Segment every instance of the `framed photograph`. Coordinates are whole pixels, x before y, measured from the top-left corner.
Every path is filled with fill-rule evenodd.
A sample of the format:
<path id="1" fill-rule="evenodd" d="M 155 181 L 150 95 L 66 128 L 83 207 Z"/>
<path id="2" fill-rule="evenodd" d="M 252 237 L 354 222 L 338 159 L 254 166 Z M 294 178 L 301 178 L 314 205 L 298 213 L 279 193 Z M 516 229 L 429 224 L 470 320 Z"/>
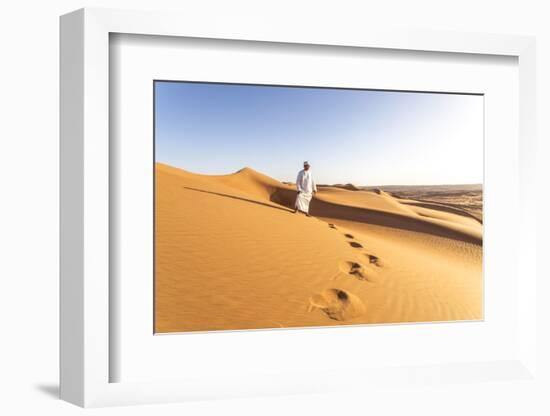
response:
<path id="1" fill-rule="evenodd" d="M 82 407 L 343 390 L 386 382 L 517 380 L 533 379 L 535 373 L 536 321 L 533 219 L 528 196 L 534 173 L 534 43 L 533 38 L 471 34 L 380 33 L 375 31 L 355 34 L 281 28 L 244 20 L 238 32 L 230 21 L 205 27 L 188 16 L 86 8 L 61 17 L 61 397 Z"/>
<path id="2" fill-rule="evenodd" d="M 154 279 L 155 333 L 330 326 L 334 325 L 483 320 L 482 210 L 484 107 L 482 94 L 402 91 L 154 80 L 155 207 Z"/>

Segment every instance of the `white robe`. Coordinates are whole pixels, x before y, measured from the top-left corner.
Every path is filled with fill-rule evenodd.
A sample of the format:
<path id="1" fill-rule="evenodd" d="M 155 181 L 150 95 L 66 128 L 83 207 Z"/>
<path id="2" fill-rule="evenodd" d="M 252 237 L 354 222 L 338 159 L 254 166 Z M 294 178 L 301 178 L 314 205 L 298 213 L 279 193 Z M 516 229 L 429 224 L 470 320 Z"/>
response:
<path id="1" fill-rule="evenodd" d="M 298 193 L 295 204 L 295 208 L 303 212 L 308 213 L 309 211 L 309 205 L 311 200 L 313 196 L 313 192 L 317 191 L 316 185 L 310 170 L 301 170 L 298 174 L 296 182 L 296 186 Z"/>

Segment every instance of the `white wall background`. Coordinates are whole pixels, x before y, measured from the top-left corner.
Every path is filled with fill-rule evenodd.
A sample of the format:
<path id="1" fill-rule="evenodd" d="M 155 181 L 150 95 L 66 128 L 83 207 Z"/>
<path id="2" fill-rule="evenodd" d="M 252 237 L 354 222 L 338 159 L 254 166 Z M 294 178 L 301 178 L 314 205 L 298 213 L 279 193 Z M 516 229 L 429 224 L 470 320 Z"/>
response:
<path id="1" fill-rule="evenodd" d="M 0 349 L 0 413 L 8 415 L 29 414 L 49 414 L 64 415 L 80 413 L 81 409 L 57 400 L 58 344 L 58 16 L 83 6 L 143 9 L 176 10 L 194 14 L 207 22 L 209 14 L 222 14 L 229 19 L 236 14 L 245 14 L 253 18 L 271 19 L 285 25 L 302 25 L 305 31 L 311 25 L 342 25 L 429 28 L 443 30 L 536 35 L 538 44 L 538 115 L 540 176 L 549 173 L 548 165 L 550 128 L 550 14 L 545 0 L 471 0 L 449 1 L 438 0 L 332 1 L 253 1 L 241 0 L 225 1 L 113 0 L 109 1 L 29 0 L 3 1 L 0 11 L 1 62 L 0 67 L 0 164 L 2 195 L 0 207 L 0 313 L 2 326 Z M 534 415 L 550 414 L 548 395 L 550 384 L 536 388 L 531 384 L 486 383 L 481 385 L 452 385 L 405 387 L 393 387 L 373 395 L 367 391 L 361 396 L 342 393 L 329 395 L 268 398 L 91 410 L 100 415 L 147 414 L 184 414 L 201 415 L 248 414 L 269 415 L 292 414 L 342 415 L 350 412 L 377 415 L 395 414 L 450 415 L 517 414 Z M 544 318 L 539 322 L 541 367 L 549 374 L 550 329 L 549 282 L 541 279 L 538 286 L 540 310 Z M 540 215 L 539 230 L 539 276 L 550 276 L 543 254 L 548 252 L 548 221 Z M 545 214 L 549 201 L 548 181 L 538 182 L 540 214 Z"/>

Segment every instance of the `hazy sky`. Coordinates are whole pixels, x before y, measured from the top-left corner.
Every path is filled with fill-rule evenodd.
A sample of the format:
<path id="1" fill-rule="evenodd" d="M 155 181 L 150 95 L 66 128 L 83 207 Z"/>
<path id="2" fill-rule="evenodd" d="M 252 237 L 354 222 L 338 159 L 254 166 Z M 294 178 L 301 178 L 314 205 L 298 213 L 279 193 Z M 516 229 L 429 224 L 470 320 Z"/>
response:
<path id="1" fill-rule="evenodd" d="M 359 185 L 449 184 L 483 183 L 483 96 L 379 91 L 170 82 L 155 82 L 155 134 L 156 160 L 193 172 L 205 174 L 228 174 L 247 166 L 283 181 L 294 181 L 303 161 L 309 160 L 317 183 L 353 183 Z"/>

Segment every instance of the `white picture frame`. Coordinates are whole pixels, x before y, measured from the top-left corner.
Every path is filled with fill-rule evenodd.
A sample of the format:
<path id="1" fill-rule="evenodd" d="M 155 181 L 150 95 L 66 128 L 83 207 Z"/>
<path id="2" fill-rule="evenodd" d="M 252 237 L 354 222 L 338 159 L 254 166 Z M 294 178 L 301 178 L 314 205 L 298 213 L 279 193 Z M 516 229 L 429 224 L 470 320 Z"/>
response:
<path id="1" fill-rule="evenodd" d="M 282 374 L 261 379 L 237 380 L 226 376 L 179 381 L 133 382 L 110 382 L 109 364 L 117 358 L 110 349 L 110 269 L 112 263 L 109 257 L 110 194 L 109 123 L 109 35 L 114 33 L 320 45 L 340 47 L 373 48 L 508 56 L 517 57 L 519 64 L 519 126 L 520 146 L 518 160 L 520 166 L 519 195 L 520 210 L 516 273 L 522 272 L 517 295 L 518 309 L 517 354 L 505 360 L 460 364 L 446 363 L 439 365 L 419 366 L 412 373 L 410 369 L 333 370 L 339 374 L 336 380 L 351 379 L 360 384 L 399 379 L 434 380 L 444 374 L 447 380 L 479 381 L 492 372 L 519 380 L 536 377 L 536 321 L 535 218 L 528 213 L 535 212 L 532 188 L 535 174 L 535 43 L 533 38 L 503 35 L 448 33 L 381 32 L 365 30 L 360 32 L 305 31 L 257 21 L 230 22 L 221 19 L 206 26 L 187 15 L 101 9 L 82 9 L 61 17 L 61 315 L 60 363 L 61 398 L 84 407 L 188 400 L 198 398 L 237 397 L 270 394 L 331 391 L 346 388 L 346 383 L 320 383 L 309 374 Z M 484 377 L 471 376 L 477 372 L 486 372 Z"/>

